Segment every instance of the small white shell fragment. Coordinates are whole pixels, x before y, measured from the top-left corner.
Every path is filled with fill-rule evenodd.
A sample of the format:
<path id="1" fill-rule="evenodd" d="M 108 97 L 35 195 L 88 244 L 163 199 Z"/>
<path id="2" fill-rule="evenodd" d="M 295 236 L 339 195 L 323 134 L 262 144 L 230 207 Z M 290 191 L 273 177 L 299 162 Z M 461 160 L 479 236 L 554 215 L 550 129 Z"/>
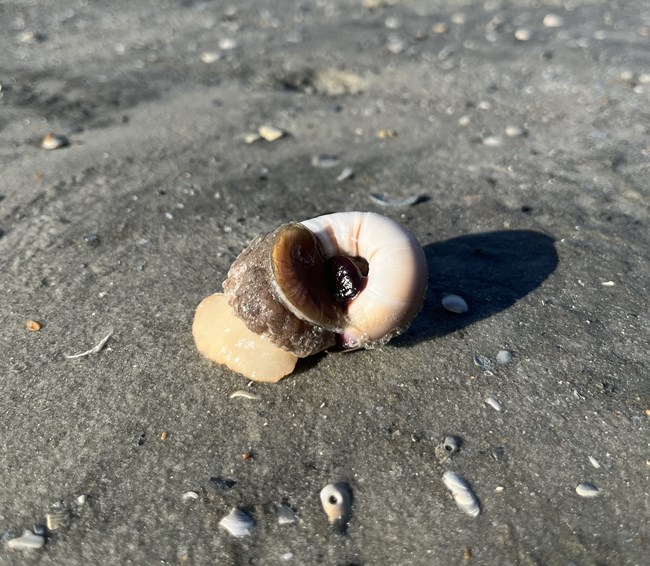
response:
<path id="1" fill-rule="evenodd" d="M 556 14 L 550 13 L 545 15 L 543 19 L 543 26 L 550 28 L 556 28 L 564 26 L 564 19 L 560 16 Z"/>
<path id="2" fill-rule="evenodd" d="M 8 541 L 4 546 L 9 550 L 33 550 L 42 548 L 44 546 L 45 540 L 43 536 L 37 535 L 28 530 L 25 530 L 21 536 Z"/>
<path id="3" fill-rule="evenodd" d="M 242 390 L 238 390 L 234 392 L 228 397 L 231 399 L 240 397 L 245 398 L 251 400 L 258 400 L 259 398 L 256 394 L 246 391 Z"/>
<path id="4" fill-rule="evenodd" d="M 259 135 L 267 141 L 272 142 L 282 138 L 286 133 L 282 130 L 273 126 L 263 125 L 258 128 Z"/>
<path id="5" fill-rule="evenodd" d="M 375 203 L 385 207 L 397 207 L 395 208 L 411 206 L 419 203 L 422 199 L 421 195 L 415 195 L 406 198 L 402 200 L 396 200 L 387 198 L 377 193 L 371 193 L 367 196 Z"/>
<path id="6" fill-rule="evenodd" d="M 229 532 L 229 534 L 236 538 L 241 538 L 249 535 L 253 532 L 255 525 L 254 519 L 244 512 L 236 508 L 233 508 L 228 515 L 219 522 L 219 526 Z"/>
<path id="7" fill-rule="evenodd" d="M 606 282 L 602 282 L 601 285 L 607 287 L 611 287 L 615 286 L 615 282 L 613 281 L 604 281 Z"/>
<path id="8" fill-rule="evenodd" d="M 588 498 L 592 498 L 600 495 L 601 493 L 600 489 L 593 484 L 586 482 L 581 482 L 576 488 L 576 493 L 582 497 Z"/>
<path id="9" fill-rule="evenodd" d="M 489 396 L 485 401 L 485 402 L 497 411 L 501 411 L 501 407 L 502 409 L 500 402 L 493 396 Z"/>
<path id="10" fill-rule="evenodd" d="M 249 133 L 245 134 L 243 139 L 246 144 L 251 144 L 261 140 L 263 138 L 257 133 Z"/>
<path id="11" fill-rule="evenodd" d="M 237 47 L 237 42 L 235 39 L 226 37 L 224 38 L 219 39 L 218 44 L 220 49 L 225 50 L 231 50 Z"/>
<path id="12" fill-rule="evenodd" d="M 344 484 L 329 484 L 321 490 L 320 495 L 321 503 L 330 524 L 341 523 L 346 523 L 350 512 L 350 493 Z"/>
<path id="13" fill-rule="evenodd" d="M 57 511 L 46 514 L 46 526 L 49 531 L 54 531 L 61 527 L 69 517 L 68 511 L 65 510 L 61 511 Z"/>
<path id="14" fill-rule="evenodd" d="M 213 63 L 219 60 L 221 57 L 220 53 L 213 51 L 205 51 L 200 54 L 200 58 L 202 62 L 208 64 Z"/>
<path id="15" fill-rule="evenodd" d="M 490 136 L 486 136 L 486 137 L 482 139 L 482 143 L 486 146 L 491 147 L 498 147 L 502 145 L 503 141 L 501 137 L 492 135 Z"/>
<path id="16" fill-rule="evenodd" d="M 193 491 L 188 491 L 181 496 L 181 500 L 184 502 L 192 501 L 200 499 L 199 498 L 199 494 Z"/>
<path id="17" fill-rule="evenodd" d="M 515 125 L 507 125 L 505 129 L 506 136 L 513 138 L 518 137 L 522 137 L 526 134 L 526 130 L 523 127 Z"/>
<path id="18" fill-rule="evenodd" d="M 76 499 L 77 504 L 80 506 L 81 506 L 85 505 L 87 498 L 88 497 L 84 494 L 80 494 Z"/>
<path id="19" fill-rule="evenodd" d="M 451 312 L 459 314 L 466 313 L 468 310 L 468 306 L 465 300 L 461 296 L 453 294 L 449 294 L 444 296 L 442 300 L 442 304 L 445 309 Z"/>
<path id="20" fill-rule="evenodd" d="M 457 473 L 448 471 L 444 473 L 443 478 L 446 487 L 450 490 L 459 509 L 471 517 L 477 517 L 480 512 L 480 507 L 479 502 L 466 480 Z"/>
<path id="21" fill-rule="evenodd" d="M 500 350 L 497 354 L 496 359 L 497 363 L 503 365 L 511 363 L 513 360 L 513 356 L 511 352 L 507 350 Z"/>
<path id="22" fill-rule="evenodd" d="M 41 147 L 48 150 L 52 150 L 61 148 L 69 145 L 69 140 L 65 136 L 57 134 L 50 133 L 45 135 L 41 143 Z"/>
<path id="23" fill-rule="evenodd" d="M 354 175 L 354 170 L 350 167 L 345 167 L 337 177 L 336 180 L 340 182 L 352 178 Z"/>
<path id="24" fill-rule="evenodd" d="M 477 355 L 474 359 L 474 364 L 481 368 L 487 372 L 491 372 L 495 369 L 493 363 L 490 359 L 485 356 L 481 355 Z"/>
<path id="25" fill-rule="evenodd" d="M 515 38 L 519 41 L 525 42 L 530 40 L 532 36 L 532 34 L 530 30 L 525 28 L 520 28 L 516 30 L 514 34 Z"/>
<path id="26" fill-rule="evenodd" d="M 297 517 L 295 513 L 289 506 L 285 505 L 281 505 L 278 509 L 278 524 L 282 525 L 295 524 L 297 521 Z"/>
<path id="27" fill-rule="evenodd" d="M 589 460 L 591 464 L 594 468 L 598 469 L 601 467 L 599 462 L 592 456 L 589 456 Z"/>
<path id="28" fill-rule="evenodd" d="M 330 168 L 338 166 L 340 163 L 340 158 L 335 155 L 331 155 L 324 154 L 320 155 L 316 155 L 312 156 L 311 161 L 312 166 L 318 168 Z"/>

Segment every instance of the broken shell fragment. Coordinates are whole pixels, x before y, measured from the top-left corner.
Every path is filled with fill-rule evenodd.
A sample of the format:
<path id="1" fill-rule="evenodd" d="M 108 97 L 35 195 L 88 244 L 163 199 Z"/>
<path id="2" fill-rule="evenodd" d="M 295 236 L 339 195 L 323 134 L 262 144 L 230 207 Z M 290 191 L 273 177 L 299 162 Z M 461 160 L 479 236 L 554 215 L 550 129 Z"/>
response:
<path id="1" fill-rule="evenodd" d="M 337 484 L 329 484 L 322 489 L 320 493 L 321 504 L 330 524 L 343 530 L 349 518 L 351 507 L 351 495 L 347 484 L 339 483 Z"/>
<path id="2" fill-rule="evenodd" d="M 71 514 L 66 510 L 61 511 L 57 511 L 46 514 L 46 526 L 49 531 L 54 531 L 61 527 L 67 520 Z"/>
<path id="3" fill-rule="evenodd" d="M 43 536 L 35 534 L 28 530 L 24 530 L 23 534 L 19 537 L 6 541 L 5 548 L 9 550 L 34 550 L 42 548 L 45 544 L 45 540 Z"/>
<path id="4" fill-rule="evenodd" d="M 276 127 L 267 125 L 263 125 L 258 128 L 258 132 L 261 137 L 267 141 L 272 142 L 284 137 L 285 133 L 284 131 Z"/>
<path id="5" fill-rule="evenodd" d="M 67 137 L 57 134 L 50 133 L 45 135 L 41 142 L 41 147 L 48 150 L 52 150 L 67 147 L 70 143 Z"/>
<path id="6" fill-rule="evenodd" d="M 255 520 L 246 513 L 236 508 L 233 508 L 228 515 L 219 522 L 219 526 L 229 532 L 229 534 L 236 538 L 241 538 L 250 535 L 253 531 L 255 527 Z"/>
<path id="7" fill-rule="evenodd" d="M 278 524 L 282 525 L 293 524 L 297 522 L 297 517 L 293 509 L 287 505 L 281 505 L 278 509 Z"/>
<path id="8" fill-rule="evenodd" d="M 464 478 L 455 472 L 445 472 L 443 479 L 446 487 L 450 490 L 459 509 L 465 513 L 472 517 L 477 517 L 480 512 L 480 508 L 479 501 Z"/>
<path id="9" fill-rule="evenodd" d="M 582 497 L 588 498 L 592 498 L 600 495 L 601 493 L 600 489 L 596 486 L 594 484 L 586 482 L 581 482 L 576 488 L 576 493 Z"/>
<path id="10" fill-rule="evenodd" d="M 197 309 L 193 327 L 194 338 L 198 349 L 207 358 L 257 381 L 277 381 L 293 371 L 298 357 L 304 357 L 332 348 L 345 350 L 381 346 L 408 328 L 422 306 L 428 277 L 426 260 L 421 246 L 411 233 L 395 221 L 374 213 L 350 212 L 332 214 L 301 222 L 290 222 L 255 240 L 234 261 L 223 284 L 224 295 L 216 294 L 204 299 Z"/>

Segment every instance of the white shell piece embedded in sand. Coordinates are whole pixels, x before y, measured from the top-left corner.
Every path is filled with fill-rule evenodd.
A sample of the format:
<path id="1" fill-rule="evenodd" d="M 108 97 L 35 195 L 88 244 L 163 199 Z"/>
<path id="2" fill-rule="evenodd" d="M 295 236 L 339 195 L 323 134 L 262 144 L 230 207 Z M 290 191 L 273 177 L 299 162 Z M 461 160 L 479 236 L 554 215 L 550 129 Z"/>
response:
<path id="1" fill-rule="evenodd" d="M 289 506 L 285 505 L 281 505 L 278 509 L 278 522 L 280 525 L 295 524 L 297 521 L 297 517 L 295 513 Z"/>
<path id="2" fill-rule="evenodd" d="M 465 513 L 472 517 L 477 517 L 480 512 L 480 508 L 479 501 L 464 478 L 455 472 L 447 472 L 442 476 L 446 487 L 450 490 L 459 509 Z"/>
<path id="3" fill-rule="evenodd" d="M 61 527 L 67 520 L 71 514 L 66 510 L 61 511 L 57 511 L 46 514 L 46 526 L 49 531 L 54 531 Z"/>
<path id="4" fill-rule="evenodd" d="M 253 531 L 255 527 L 255 520 L 246 513 L 236 508 L 233 508 L 228 515 L 219 522 L 219 526 L 228 531 L 233 537 L 240 538 L 250 535 Z"/>
<path id="5" fill-rule="evenodd" d="M 450 294 L 443 297 L 442 302 L 443 307 L 447 310 L 451 312 L 459 314 L 466 313 L 468 310 L 468 306 L 465 300 L 461 296 L 453 294 Z"/>
<path id="6" fill-rule="evenodd" d="M 28 530 L 25 530 L 21 536 L 8 541 L 4 546 L 9 550 L 33 550 L 42 548 L 45 544 L 45 540 L 43 536 L 37 535 Z"/>
<path id="7" fill-rule="evenodd" d="M 593 484 L 586 482 L 581 482 L 576 488 L 576 493 L 582 497 L 588 498 L 592 498 L 601 495 L 601 492 L 599 488 Z"/>
<path id="8" fill-rule="evenodd" d="M 194 500 L 198 500 L 199 498 L 199 494 L 193 491 L 188 491 L 181 496 L 181 500 L 184 502 L 192 501 Z"/>
<path id="9" fill-rule="evenodd" d="M 349 490 L 342 484 L 329 484 L 321 490 L 320 495 L 321 503 L 330 524 L 341 523 L 347 522 L 350 512 L 350 506 L 351 500 Z"/>

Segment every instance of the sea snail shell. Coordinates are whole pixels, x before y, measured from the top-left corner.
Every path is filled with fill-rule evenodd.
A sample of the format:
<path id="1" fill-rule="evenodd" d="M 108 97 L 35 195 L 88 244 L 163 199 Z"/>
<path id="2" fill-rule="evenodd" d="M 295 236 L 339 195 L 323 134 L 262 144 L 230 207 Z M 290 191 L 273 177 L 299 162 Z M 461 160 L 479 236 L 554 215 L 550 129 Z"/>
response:
<path id="1" fill-rule="evenodd" d="M 374 213 L 347 212 L 326 215 L 304 221 L 285 224 L 273 232 L 257 238 L 234 261 L 223 284 L 225 296 L 217 293 L 205 299 L 197 308 L 193 328 L 194 339 L 200 352 L 211 360 L 224 364 L 253 380 L 276 381 L 292 371 L 298 357 L 305 357 L 329 348 L 352 349 L 382 345 L 407 328 L 422 306 L 428 275 L 424 252 L 414 235 L 395 221 Z"/>

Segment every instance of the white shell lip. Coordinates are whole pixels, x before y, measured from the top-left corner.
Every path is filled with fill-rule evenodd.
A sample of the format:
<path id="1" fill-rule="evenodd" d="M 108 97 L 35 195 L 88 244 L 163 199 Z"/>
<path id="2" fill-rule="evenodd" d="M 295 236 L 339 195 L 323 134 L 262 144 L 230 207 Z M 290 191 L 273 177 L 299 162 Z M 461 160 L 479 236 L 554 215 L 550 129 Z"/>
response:
<path id="1" fill-rule="evenodd" d="M 576 493 L 582 497 L 589 498 L 597 497 L 602 494 L 599 488 L 593 484 L 588 482 L 581 482 L 576 488 Z"/>
<path id="2" fill-rule="evenodd" d="M 413 234 L 401 224 L 387 217 L 372 212 L 339 212 L 302 221 L 303 225 L 313 232 L 321 244 L 326 258 L 340 254 L 352 257 L 363 257 L 368 263 L 369 270 L 365 288 L 348 306 L 348 325 L 342 332 L 344 346 L 354 348 L 381 345 L 407 328 L 421 309 L 428 281 L 428 268 L 423 248 Z"/>
<path id="3" fill-rule="evenodd" d="M 480 512 L 480 505 L 476 496 L 465 479 L 456 472 L 447 471 L 443 475 L 443 480 L 446 487 L 450 490 L 459 509 L 471 517 L 476 518 Z"/>
<path id="4" fill-rule="evenodd" d="M 219 526 L 227 531 L 232 536 L 236 538 L 242 538 L 252 534 L 256 524 L 254 519 L 246 513 L 234 507 L 227 516 L 226 516 L 219 522 Z"/>

